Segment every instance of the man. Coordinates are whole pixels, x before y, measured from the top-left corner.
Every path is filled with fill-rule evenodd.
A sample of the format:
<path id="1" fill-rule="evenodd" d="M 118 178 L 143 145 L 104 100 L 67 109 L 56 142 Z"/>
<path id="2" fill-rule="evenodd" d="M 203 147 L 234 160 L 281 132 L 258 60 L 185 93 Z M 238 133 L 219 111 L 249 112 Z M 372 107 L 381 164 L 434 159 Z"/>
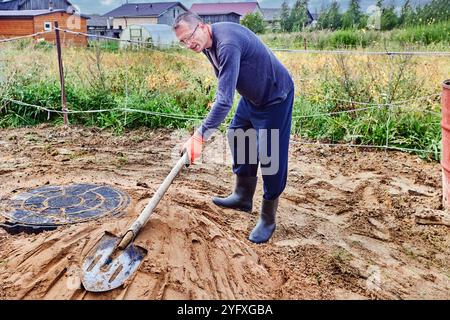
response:
<path id="1" fill-rule="evenodd" d="M 215 103 L 202 125 L 184 145 L 182 149 L 187 151 L 191 164 L 200 156 L 203 143 L 210 137 L 211 131 L 217 129 L 226 117 L 233 104 L 235 89 L 239 92 L 241 97 L 228 133 L 228 137 L 233 158 L 233 171 L 236 176 L 236 184 L 232 194 L 224 198 L 214 197 L 212 202 L 221 207 L 251 212 L 257 183 L 258 162 L 261 162 L 261 168 L 264 185 L 264 194 L 258 222 L 248 239 L 255 243 L 264 243 L 270 239 L 276 227 L 276 213 L 278 206 L 279 197 L 284 190 L 286 184 L 288 168 L 288 152 L 294 95 L 294 84 L 287 70 L 253 32 L 239 24 L 224 22 L 211 25 L 205 23 L 195 13 L 187 12 L 177 17 L 173 24 L 173 28 L 181 44 L 196 52 L 205 54 L 211 63 L 218 79 L 218 86 Z M 256 151 L 256 159 L 251 161 L 252 151 Z M 243 133 L 244 139 L 239 139 Z"/>

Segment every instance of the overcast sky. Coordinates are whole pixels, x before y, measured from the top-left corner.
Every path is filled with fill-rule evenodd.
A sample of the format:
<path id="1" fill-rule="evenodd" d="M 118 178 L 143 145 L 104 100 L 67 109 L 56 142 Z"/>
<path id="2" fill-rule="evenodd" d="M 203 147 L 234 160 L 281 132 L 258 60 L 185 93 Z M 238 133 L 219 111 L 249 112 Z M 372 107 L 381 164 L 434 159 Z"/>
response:
<path id="1" fill-rule="evenodd" d="M 72 3 L 80 8 L 81 13 L 89 14 L 94 13 L 103 14 L 118 7 L 127 2 L 124 0 L 71 0 Z M 309 9 L 313 12 L 319 12 L 321 7 L 328 4 L 333 0 L 309 0 Z M 189 9 L 193 3 L 208 2 L 241 2 L 246 0 L 231 0 L 227 1 L 219 0 L 183 0 L 185 1 L 179 1 Z M 263 8 L 269 8 L 280 7 L 283 1 L 284 0 L 259 0 L 260 6 Z M 375 4 L 376 0 L 360 0 L 361 6 L 364 12 L 370 5 Z M 155 0 L 157 1 L 130 0 L 129 3 L 135 3 L 168 2 L 173 2 L 173 0 Z M 405 1 L 403 0 L 385 0 L 385 3 L 389 4 L 394 3 L 394 5 L 399 6 Z M 340 2 L 342 8 L 346 8 L 349 0 L 341 0 Z M 413 0 L 412 2 L 417 4 L 429 2 L 432 0 Z M 293 4 L 296 0 L 290 0 L 289 3 Z"/>

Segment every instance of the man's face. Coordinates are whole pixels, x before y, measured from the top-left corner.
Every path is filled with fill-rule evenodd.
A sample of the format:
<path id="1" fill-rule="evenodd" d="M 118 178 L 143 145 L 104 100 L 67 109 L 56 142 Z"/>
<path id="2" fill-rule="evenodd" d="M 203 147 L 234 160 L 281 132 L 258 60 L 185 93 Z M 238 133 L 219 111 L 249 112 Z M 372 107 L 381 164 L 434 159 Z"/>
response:
<path id="1" fill-rule="evenodd" d="M 183 21 L 179 25 L 175 32 L 176 35 L 181 44 L 190 49 L 198 53 L 199 53 L 206 48 L 207 43 L 209 39 L 209 34 L 207 29 L 207 25 L 200 23 L 197 25 L 192 26 Z"/>

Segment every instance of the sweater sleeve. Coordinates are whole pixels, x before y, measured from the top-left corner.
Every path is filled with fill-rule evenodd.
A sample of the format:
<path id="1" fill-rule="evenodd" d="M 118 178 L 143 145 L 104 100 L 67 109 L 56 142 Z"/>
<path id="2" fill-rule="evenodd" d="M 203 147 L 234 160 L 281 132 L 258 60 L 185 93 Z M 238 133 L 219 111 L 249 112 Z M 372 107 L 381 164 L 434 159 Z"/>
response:
<path id="1" fill-rule="evenodd" d="M 198 128 L 198 133 L 206 140 L 210 137 L 215 129 L 217 129 L 224 120 L 232 107 L 240 69 L 241 52 L 239 48 L 234 45 L 227 44 L 221 47 L 218 53 L 219 66 L 218 79 L 218 88 L 216 94 L 216 100 L 211 110 L 199 129 Z"/>

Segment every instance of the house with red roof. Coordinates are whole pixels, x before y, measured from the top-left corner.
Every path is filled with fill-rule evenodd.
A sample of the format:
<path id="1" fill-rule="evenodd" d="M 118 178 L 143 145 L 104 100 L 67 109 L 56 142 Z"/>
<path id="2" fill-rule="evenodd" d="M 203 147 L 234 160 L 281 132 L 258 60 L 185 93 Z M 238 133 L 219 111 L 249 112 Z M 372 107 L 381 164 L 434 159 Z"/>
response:
<path id="1" fill-rule="evenodd" d="M 258 2 L 254 1 L 255 2 L 231 2 L 209 3 L 194 3 L 189 10 L 196 13 L 200 16 L 207 22 L 213 21 L 218 22 L 214 17 L 221 16 L 230 16 L 234 14 L 234 18 L 239 15 L 240 20 L 248 14 L 253 13 L 259 13 L 263 16 L 261 9 Z"/>
<path id="2" fill-rule="evenodd" d="M 43 32 L 48 32 L 34 36 L 33 38 L 36 42 L 41 41 L 56 43 L 56 36 L 55 32 L 49 32 L 55 30 L 55 22 L 58 22 L 59 28 L 66 29 L 76 32 L 87 33 L 87 21 L 88 17 L 75 12 L 67 12 L 67 9 L 58 9 L 48 8 L 50 9 L 32 10 L 14 10 L 10 9 L 6 10 L 0 10 L 0 39 L 7 38 L 12 38 L 40 33 Z M 87 41 L 86 37 L 78 36 L 76 34 L 64 33 L 64 37 L 61 40 L 64 46 L 76 45 L 77 46 L 87 46 Z"/>

